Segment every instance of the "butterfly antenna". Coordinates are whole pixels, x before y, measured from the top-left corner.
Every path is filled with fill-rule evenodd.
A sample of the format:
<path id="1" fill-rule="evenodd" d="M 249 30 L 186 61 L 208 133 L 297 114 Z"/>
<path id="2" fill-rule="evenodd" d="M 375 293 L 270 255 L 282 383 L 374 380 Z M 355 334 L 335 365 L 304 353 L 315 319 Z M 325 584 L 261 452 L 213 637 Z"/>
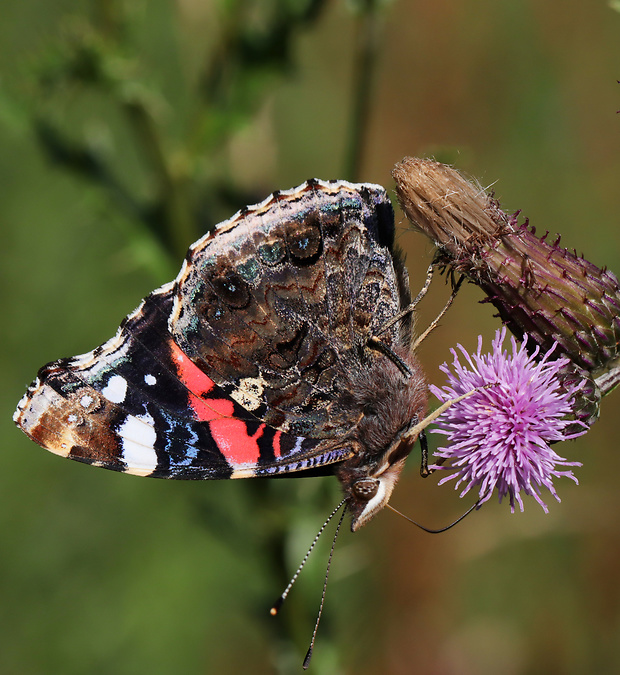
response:
<path id="1" fill-rule="evenodd" d="M 302 570 L 306 563 L 311 553 L 325 529 L 333 518 L 346 502 L 346 497 L 338 505 L 328 517 L 319 530 L 298 568 L 284 591 L 270 609 L 270 614 L 273 616 L 277 615 L 281 607 Z"/>
<path id="2" fill-rule="evenodd" d="M 317 632 L 322 614 L 330 568 L 337 538 L 347 509 L 345 507 L 339 520 L 334 536 L 327 564 L 321 600 L 317 617 L 310 644 L 303 662 L 303 669 L 305 670 L 309 667 Z M 338 508 L 343 504 L 341 503 Z"/>
<path id="3" fill-rule="evenodd" d="M 436 534 L 442 533 L 450 529 L 459 523 L 481 504 L 481 500 L 478 500 L 464 513 L 458 518 L 450 524 L 440 529 L 432 529 L 424 526 L 405 515 L 393 507 L 388 503 L 386 507 L 401 517 L 413 524 L 427 533 Z"/>

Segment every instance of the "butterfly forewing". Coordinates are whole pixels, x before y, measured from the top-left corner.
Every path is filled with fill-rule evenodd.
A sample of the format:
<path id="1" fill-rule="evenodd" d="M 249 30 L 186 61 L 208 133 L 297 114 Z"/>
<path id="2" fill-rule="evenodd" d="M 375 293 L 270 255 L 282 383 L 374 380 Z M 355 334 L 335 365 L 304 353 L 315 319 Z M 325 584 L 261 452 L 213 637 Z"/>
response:
<path id="1" fill-rule="evenodd" d="M 276 194 L 257 206 L 245 209 L 192 246 L 177 280 L 153 292 L 123 323 L 116 336 L 90 353 L 44 366 L 16 410 L 15 421 L 34 441 L 58 454 L 119 471 L 168 478 L 214 479 L 302 471 L 341 462 L 357 451 L 346 439 L 363 414 L 346 397 L 347 376 L 359 362 L 361 350 L 376 330 L 406 304 L 407 272 L 392 259 L 393 213 L 386 193 L 380 186 L 310 181 L 292 191 Z M 388 346 L 402 342 L 398 325 L 381 337 Z"/>
<path id="2" fill-rule="evenodd" d="M 316 440 L 292 437 L 268 426 L 250 414 L 229 397 L 185 356 L 166 331 L 166 319 L 172 306 L 171 291 L 153 293 L 124 324 L 118 335 L 103 347 L 81 356 L 52 363 L 42 369 L 17 411 L 16 420 L 32 439 L 57 454 L 118 471 L 169 478 L 212 479 L 293 470 L 299 465 L 316 466 L 334 456 L 321 457 Z M 317 456 L 311 463 L 306 458 Z"/>

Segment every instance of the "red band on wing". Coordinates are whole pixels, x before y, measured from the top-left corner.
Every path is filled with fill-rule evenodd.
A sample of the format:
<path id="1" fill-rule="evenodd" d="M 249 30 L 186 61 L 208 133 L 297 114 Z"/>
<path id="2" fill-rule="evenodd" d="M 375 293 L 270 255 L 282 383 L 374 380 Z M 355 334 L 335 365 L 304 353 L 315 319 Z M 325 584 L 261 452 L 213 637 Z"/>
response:
<path id="1" fill-rule="evenodd" d="M 234 402 L 227 398 L 212 398 L 208 395 L 217 387 L 214 382 L 187 357 L 174 341 L 170 340 L 170 346 L 172 357 L 176 367 L 179 380 L 189 389 L 189 404 L 193 411 L 197 420 L 204 422 L 232 417 L 234 410 Z"/>
<path id="2" fill-rule="evenodd" d="M 231 465 L 248 464 L 254 465 L 258 463 L 260 452 L 258 440 L 263 434 L 266 425 L 262 423 L 252 436 L 248 435 L 247 426 L 243 421 L 235 419 L 224 419 L 212 421 L 209 426 L 210 432 L 220 451 Z"/>
<path id="3" fill-rule="evenodd" d="M 243 464 L 255 465 L 259 461 L 260 451 L 258 441 L 264 433 L 265 424 L 261 424 L 253 435 L 249 435 L 246 423 L 242 420 L 234 418 L 234 402 L 229 398 L 212 398 L 215 391 L 219 391 L 213 381 L 193 363 L 174 341 L 170 340 L 170 348 L 179 379 L 189 390 L 189 404 L 194 412 L 196 419 L 202 422 L 208 422 L 211 435 L 226 460 L 233 466 Z M 275 457 L 280 457 L 280 432 L 277 432 L 274 442 Z"/>

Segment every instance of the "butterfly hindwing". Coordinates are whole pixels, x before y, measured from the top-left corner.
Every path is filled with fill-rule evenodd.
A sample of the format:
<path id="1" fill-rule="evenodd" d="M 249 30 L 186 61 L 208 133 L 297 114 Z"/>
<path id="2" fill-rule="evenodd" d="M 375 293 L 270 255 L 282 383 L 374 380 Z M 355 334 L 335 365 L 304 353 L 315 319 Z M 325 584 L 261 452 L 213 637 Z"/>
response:
<path id="1" fill-rule="evenodd" d="M 361 406 L 351 404 L 346 384 L 374 357 L 367 350 L 368 339 L 409 302 L 407 272 L 393 249 L 394 229 L 392 206 L 381 186 L 312 181 L 286 193 L 275 193 L 261 204 L 245 209 L 191 246 L 177 280 L 154 291 L 123 321 L 116 336 L 90 353 L 45 365 L 18 406 L 14 421 L 34 440 L 54 453 L 114 470 L 166 478 L 205 479 L 232 478 L 310 470 L 342 462 L 356 454 L 355 444 L 346 441 L 364 413 Z M 380 334 L 385 346 L 406 344 L 407 319 Z"/>
<path id="2" fill-rule="evenodd" d="M 216 232 L 195 243 L 175 284 L 175 303 L 168 327 L 185 353 L 238 403 L 269 425 L 294 435 L 328 439 L 344 435 L 358 420 L 343 400 L 341 375 L 377 327 L 399 311 L 402 303 L 397 280 L 392 258 L 393 212 L 385 191 L 380 186 L 309 182 L 288 194 L 276 193 L 268 200 L 219 226 Z M 398 327 L 382 337 L 388 345 L 397 339 Z"/>

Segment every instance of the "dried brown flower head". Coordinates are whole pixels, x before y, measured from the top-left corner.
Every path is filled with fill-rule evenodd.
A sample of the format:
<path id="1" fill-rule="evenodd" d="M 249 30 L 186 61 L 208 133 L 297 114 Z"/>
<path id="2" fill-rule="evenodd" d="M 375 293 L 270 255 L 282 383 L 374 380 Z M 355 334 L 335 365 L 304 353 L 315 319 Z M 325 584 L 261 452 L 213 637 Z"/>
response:
<path id="1" fill-rule="evenodd" d="M 456 273 L 461 273 L 483 290 L 503 321 L 519 339 L 528 334 L 532 350 L 537 345 L 544 354 L 557 342 L 557 354 L 567 356 L 572 362 L 565 375 L 568 383 L 584 377 L 588 381 L 583 388 L 577 417 L 589 424 L 597 418 L 600 395 L 610 392 L 620 381 L 620 287 L 614 274 L 591 263 L 581 256 L 560 246 L 559 236 L 554 242 L 547 241 L 548 233 L 538 238 L 534 227 L 517 223 L 517 214 L 511 216 L 502 211 L 498 202 L 478 185 L 467 180 L 453 168 L 428 159 L 405 158 L 393 171 L 400 205 L 411 223 L 436 243 L 440 252 L 440 262 Z"/>

